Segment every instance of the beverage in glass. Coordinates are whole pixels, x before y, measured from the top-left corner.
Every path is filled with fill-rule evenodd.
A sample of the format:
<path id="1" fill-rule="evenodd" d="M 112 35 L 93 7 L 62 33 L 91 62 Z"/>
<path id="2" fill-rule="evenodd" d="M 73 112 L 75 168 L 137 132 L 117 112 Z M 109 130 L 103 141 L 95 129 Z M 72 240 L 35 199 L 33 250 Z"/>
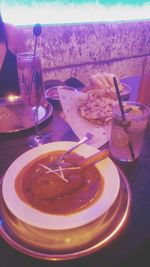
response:
<path id="1" fill-rule="evenodd" d="M 41 62 L 40 57 L 36 54 L 25 52 L 23 53 L 17 54 L 17 59 L 18 75 L 20 91 L 21 97 L 25 103 L 31 107 L 34 115 L 35 123 L 35 135 L 30 137 L 28 141 L 28 146 L 33 147 L 46 143 L 50 141 L 50 137 L 49 136 L 45 134 L 45 135 L 40 133 L 38 125 L 38 113 L 40 105 L 44 105 L 46 101 L 44 97 L 44 89 L 42 75 Z"/>
<path id="2" fill-rule="evenodd" d="M 125 120 L 123 120 L 121 114 L 119 105 L 117 104 L 114 106 L 113 111 L 111 131 L 110 139 L 109 144 L 109 149 L 112 156 L 113 157 L 119 161 L 130 162 L 139 157 L 142 148 L 144 137 L 146 127 L 147 127 L 149 111 L 147 107 L 137 102 L 129 101 L 124 101 L 123 104 L 124 109 L 125 113 Z"/>
<path id="3" fill-rule="evenodd" d="M 18 74 L 20 90 L 21 96 L 24 101 L 29 105 L 32 107 L 38 106 L 44 102 L 44 97 L 43 82 L 41 68 L 41 64 L 40 57 L 31 53 L 25 52 L 26 53 L 21 53 L 17 55 Z"/>

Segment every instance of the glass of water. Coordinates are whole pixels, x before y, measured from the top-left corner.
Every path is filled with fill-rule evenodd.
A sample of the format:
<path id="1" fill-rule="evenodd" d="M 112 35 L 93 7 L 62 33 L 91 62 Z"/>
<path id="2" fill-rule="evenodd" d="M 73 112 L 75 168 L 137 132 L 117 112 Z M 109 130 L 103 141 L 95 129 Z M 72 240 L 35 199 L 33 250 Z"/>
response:
<path id="1" fill-rule="evenodd" d="M 125 113 L 125 121 L 122 120 L 122 118 L 119 105 L 117 104 L 114 106 L 113 111 L 112 123 L 111 130 L 111 134 L 109 144 L 109 149 L 112 156 L 116 159 L 120 161 L 129 162 L 133 161 L 133 157 L 131 151 L 131 146 L 134 154 L 134 159 L 138 158 L 141 152 L 142 147 L 144 138 L 145 130 L 147 126 L 148 121 L 149 111 L 147 107 L 137 102 L 129 101 L 124 101 L 123 104 L 124 109 Z"/>

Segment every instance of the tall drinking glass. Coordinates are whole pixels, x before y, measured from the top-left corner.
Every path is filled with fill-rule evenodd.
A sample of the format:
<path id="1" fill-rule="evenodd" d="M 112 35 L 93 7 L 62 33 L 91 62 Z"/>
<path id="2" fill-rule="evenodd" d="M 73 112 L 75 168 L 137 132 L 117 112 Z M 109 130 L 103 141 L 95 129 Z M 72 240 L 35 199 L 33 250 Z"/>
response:
<path id="1" fill-rule="evenodd" d="M 39 130 L 38 123 L 38 112 L 40 105 L 44 105 L 45 101 L 44 96 L 44 91 L 42 75 L 41 66 L 41 61 L 39 56 L 32 53 L 24 52 L 25 53 L 21 53 L 17 54 L 17 60 L 18 74 L 20 90 L 21 96 L 24 102 L 31 107 L 34 115 L 35 123 L 35 135 L 31 136 L 28 140 L 28 145 L 31 147 L 39 146 L 40 145 L 48 142 L 50 138 L 48 135 L 41 134 Z"/>
<path id="2" fill-rule="evenodd" d="M 131 151 L 129 144 L 131 144 L 133 149 L 134 157 L 136 160 L 138 158 L 141 152 L 144 138 L 144 136 L 148 121 L 149 112 L 147 107 L 137 102 L 130 101 L 126 101 L 124 102 L 123 103 L 125 113 L 126 121 L 126 122 L 122 121 L 122 118 L 119 105 L 118 104 L 114 106 L 113 111 L 111 134 L 109 143 L 109 147 L 111 155 L 116 159 L 120 161 L 128 162 L 132 162 L 133 161 Z"/>

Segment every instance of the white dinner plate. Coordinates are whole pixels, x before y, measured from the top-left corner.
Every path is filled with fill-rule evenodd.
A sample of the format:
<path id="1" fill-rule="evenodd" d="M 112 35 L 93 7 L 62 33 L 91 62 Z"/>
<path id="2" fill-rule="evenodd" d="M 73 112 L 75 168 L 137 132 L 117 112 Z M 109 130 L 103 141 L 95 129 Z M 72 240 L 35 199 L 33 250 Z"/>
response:
<path id="1" fill-rule="evenodd" d="M 100 162 L 96 163 L 96 167 L 103 177 L 104 179 L 104 188 L 102 193 L 100 197 L 91 205 L 87 208 L 73 214 L 65 215 L 58 215 L 48 214 L 31 207 L 21 200 L 16 192 L 15 187 L 15 181 L 17 176 L 24 167 L 33 160 L 42 155 L 48 152 L 54 151 L 65 150 L 73 146 L 77 142 L 55 142 L 47 144 L 31 149 L 23 154 L 13 162 L 6 172 L 3 180 L 2 189 L 2 194 L 6 205 L 11 212 L 18 218 L 24 222 L 33 226 L 45 229 L 57 230 L 70 229 L 82 226 L 91 222 L 98 218 L 106 212 L 112 205 L 116 199 L 119 191 L 120 185 L 120 180 L 118 171 L 116 167 L 109 157 Z M 87 157 L 99 151 L 95 148 L 86 144 L 83 144 L 75 150 L 77 154 Z"/>

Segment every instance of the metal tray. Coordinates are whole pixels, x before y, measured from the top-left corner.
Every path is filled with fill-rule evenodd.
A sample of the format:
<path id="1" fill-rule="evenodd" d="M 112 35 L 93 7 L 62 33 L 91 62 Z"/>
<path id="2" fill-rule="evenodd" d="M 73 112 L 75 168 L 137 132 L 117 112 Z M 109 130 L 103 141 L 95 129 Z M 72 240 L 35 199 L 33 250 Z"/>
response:
<path id="1" fill-rule="evenodd" d="M 99 250 L 114 240 L 118 235 L 125 227 L 129 217 L 130 212 L 131 200 L 131 194 L 130 187 L 126 178 L 123 173 L 119 170 L 121 185 L 119 194 L 116 200 L 111 208 L 101 217 L 97 220 L 86 226 L 84 230 L 88 233 L 87 228 L 93 233 L 93 229 L 97 228 L 96 236 L 88 242 L 84 244 L 79 244 L 70 250 L 71 249 L 57 250 L 52 250 L 52 244 L 50 243 L 51 247 L 50 249 L 42 247 L 41 243 L 41 248 L 33 245 L 28 239 L 28 237 L 26 234 L 35 234 L 33 229 L 28 228 L 29 224 L 24 227 L 23 223 L 17 218 L 12 215 L 6 208 L 1 193 L 0 200 L 0 234 L 5 241 L 11 246 L 15 249 L 29 256 L 45 260 L 54 261 L 63 261 L 82 257 L 93 253 Z M 19 231 L 17 235 L 13 229 L 12 225 L 15 225 Z M 80 232 L 80 228 L 76 230 Z M 22 237 L 25 233 L 25 238 Z M 20 236 L 18 234 L 20 231 Z M 24 240 L 27 239 L 28 241 Z"/>
<path id="2" fill-rule="evenodd" d="M 29 129 L 35 126 L 34 117 L 31 107 L 27 106 L 23 101 L 19 100 L 15 101 L 12 103 L 5 100 L 3 102 L 1 99 L 0 104 L 0 133 L 9 133 L 22 131 L 28 129 Z M 38 116 L 39 124 L 43 123 L 45 121 L 52 116 L 53 112 L 53 108 L 51 104 L 46 102 L 44 104 L 39 106 Z"/>

